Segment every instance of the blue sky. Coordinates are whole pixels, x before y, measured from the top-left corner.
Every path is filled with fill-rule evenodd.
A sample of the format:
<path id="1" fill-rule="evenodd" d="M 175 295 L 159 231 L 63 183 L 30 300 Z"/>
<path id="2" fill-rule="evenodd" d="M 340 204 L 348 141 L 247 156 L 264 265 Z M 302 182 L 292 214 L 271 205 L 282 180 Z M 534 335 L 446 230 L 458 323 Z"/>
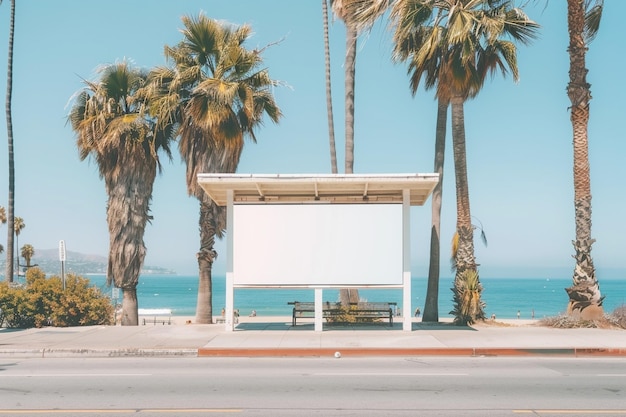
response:
<path id="1" fill-rule="evenodd" d="M 276 43 L 263 54 L 272 77 L 287 84 L 275 90 L 275 97 L 285 116 L 277 126 L 268 121 L 258 132 L 258 144 L 246 143 L 238 173 L 330 173 L 325 96 L 321 1 L 308 0 L 203 0 L 110 0 L 106 2 L 60 0 L 17 2 L 13 98 L 13 118 L 16 166 L 16 215 L 24 219 L 26 226 L 19 238 L 19 244 L 31 243 L 36 249 L 55 249 L 62 238 L 70 251 L 107 255 L 106 194 L 94 162 L 79 161 L 73 133 L 65 122 L 71 95 L 82 87 L 81 79 L 94 79 L 96 67 L 127 58 L 144 68 L 164 64 L 163 47 L 180 41 L 181 16 L 203 12 L 210 17 L 238 24 L 249 23 L 255 30 L 249 48 Z M 540 37 L 530 46 L 519 46 L 520 83 L 498 76 L 488 83 L 479 96 L 465 105 L 468 166 L 472 214 L 482 223 L 490 244 L 486 247 L 476 239 L 476 253 L 482 276 L 511 276 L 568 277 L 573 267 L 571 242 L 574 238 L 571 126 L 565 89 L 568 77 L 566 1 L 535 1 L 524 10 L 542 26 Z M 405 66 L 390 62 L 391 36 L 381 24 L 359 42 L 356 85 L 355 173 L 432 173 L 436 107 L 432 92 L 418 91 L 415 97 L 410 94 Z M 594 257 L 599 279 L 624 277 L 626 270 L 622 246 L 625 227 L 622 212 L 626 202 L 622 182 L 626 175 L 624 132 L 621 125 L 626 84 L 621 81 L 625 57 L 615 46 L 624 29 L 620 18 L 626 11 L 626 1 L 607 1 L 600 32 L 586 56 L 593 98 L 589 128 L 593 208 Z M 152 209 L 154 219 L 144 235 L 148 253 L 145 264 L 172 268 L 185 275 L 197 272 L 195 256 L 198 246 L 198 202 L 186 194 L 184 167 L 176 153 L 172 162 L 163 159 L 164 172 L 155 182 Z M 345 39 L 342 22 L 334 21 L 330 26 L 335 122 L 340 170 L 343 166 L 343 64 Z M 451 140 L 448 132 L 442 220 L 442 275 L 448 275 L 449 244 L 455 225 L 455 203 Z M 412 208 L 412 254 L 414 275 L 427 276 L 430 215 L 430 200 L 426 206 Z M 10 1 L 0 5 L 0 95 L 5 96 L 5 75 Z M 6 207 L 8 199 L 6 125 L 4 117 L 0 122 L 0 204 Z M 217 274 L 223 272 L 225 263 L 224 242 L 218 242 Z M 3 225 L 0 236 L 7 236 Z"/>

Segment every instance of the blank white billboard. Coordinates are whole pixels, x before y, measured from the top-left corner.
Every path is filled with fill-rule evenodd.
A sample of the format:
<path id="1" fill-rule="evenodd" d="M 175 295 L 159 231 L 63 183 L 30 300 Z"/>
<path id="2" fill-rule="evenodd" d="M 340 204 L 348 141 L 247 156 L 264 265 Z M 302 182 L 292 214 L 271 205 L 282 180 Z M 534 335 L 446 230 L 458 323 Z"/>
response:
<path id="1" fill-rule="evenodd" d="M 234 205 L 233 210 L 233 269 L 234 285 L 334 286 L 401 285 L 403 276 L 402 247 L 402 204 L 322 204 L 288 205 L 267 204 L 263 205 Z"/>

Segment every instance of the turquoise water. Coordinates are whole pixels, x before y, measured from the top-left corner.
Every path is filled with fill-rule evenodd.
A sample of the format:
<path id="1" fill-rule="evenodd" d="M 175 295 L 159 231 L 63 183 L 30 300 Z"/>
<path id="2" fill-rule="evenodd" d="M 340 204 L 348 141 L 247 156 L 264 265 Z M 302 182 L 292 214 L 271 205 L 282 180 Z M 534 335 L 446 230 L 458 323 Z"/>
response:
<path id="1" fill-rule="evenodd" d="M 534 309 L 535 318 L 555 316 L 564 311 L 568 300 L 564 288 L 571 286 L 571 279 L 520 279 L 480 278 L 483 285 L 483 301 L 487 304 L 485 311 L 487 317 L 494 313 L 498 319 L 515 318 L 519 309 L 522 320 L 530 318 Z M 175 316 L 194 316 L 197 300 L 198 276 L 160 275 L 141 275 L 137 289 L 139 308 L 170 308 Z M 287 303 L 291 301 L 314 301 L 314 293 L 313 289 L 235 289 L 235 308 L 239 308 L 241 315 L 247 315 L 254 309 L 258 316 L 291 315 L 291 307 Z M 606 280 L 600 282 L 602 294 L 606 296 L 604 304 L 605 311 L 609 312 L 626 303 L 626 280 Z M 363 289 L 359 291 L 361 298 L 371 301 L 392 301 L 402 305 L 402 291 L 397 289 Z M 451 317 L 448 313 L 452 310 L 452 278 L 442 278 L 440 282 L 439 295 L 439 318 Z M 417 277 L 412 279 L 412 312 L 417 306 L 423 311 L 427 284 L 426 279 Z M 225 277 L 213 277 L 213 308 L 217 314 L 225 304 Z M 101 275 L 90 275 L 89 278 L 94 285 L 111 294 L 111 289 L 105 286 L 105 277 Z M 324 301 L 336 301 L 338 297 L 338 290 L 324 290 L 323 295 Z"/>

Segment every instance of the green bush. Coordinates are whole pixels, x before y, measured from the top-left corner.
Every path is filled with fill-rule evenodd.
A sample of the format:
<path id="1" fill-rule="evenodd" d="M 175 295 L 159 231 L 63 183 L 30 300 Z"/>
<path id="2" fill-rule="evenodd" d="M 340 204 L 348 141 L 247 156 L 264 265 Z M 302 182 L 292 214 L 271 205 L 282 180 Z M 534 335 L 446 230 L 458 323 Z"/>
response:
<path id="1" fill-rule="evenodd" d="M 456 275 L 453 291 L 453 310 L 448 313 L 454 315 L 454 324 L 463 326 L 467 325 L 471 325 L 477 320 L 485 320 L 484 312 L 485 304 L 481 299 L 481 295 L 483 288 L 478 275 L 478 271 L 468 269 Z"/>
<path id="2" fill-rule="evenodd" d="M 104 325 L 113 323 L 113 306 L 109 298 L 104 295 L 99 289 L 91 286 L 88 279 L 70 273 L 66 278 L 66 287 L 64 291 L 62 279 L 56 275 L 46 279 L 45 273 L 37 268 L 31 268 L 26 275 L 26 286 L 22 288 L 11 286 L 6 283 L 0 283 L 0 326 L 4 325 L 14 328 L 42 327 L 47 325 L 60 327 L 75 326 Z"/>
<path id="3" fill-rule="evenodd" d="M 23 288 L 12 286 L 3 281 L 0 285 L 0 326 L 6 324 L 7 327 L 20 328 L 25 328 L 34 327 L 34 308 L 30 302 L 28 295 Z"/>

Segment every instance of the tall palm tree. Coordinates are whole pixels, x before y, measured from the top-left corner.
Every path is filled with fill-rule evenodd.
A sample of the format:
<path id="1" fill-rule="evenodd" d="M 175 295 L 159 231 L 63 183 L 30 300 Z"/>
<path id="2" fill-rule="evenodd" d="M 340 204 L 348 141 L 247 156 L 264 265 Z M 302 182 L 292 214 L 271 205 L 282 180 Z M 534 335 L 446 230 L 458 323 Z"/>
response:
<path id="1" fill-rule="evenodd" d="M 85 81 L 86 87 L 77 94 L 68 119 L 75 133 L 81 161 L 91 156 L 98 165 L 100 177 L 104 179 L 108 199 L 107 206 L 107 220 L 110 238 L 107 277 L 107 285 L 113 284 L 123 290 L 122 325 L 138 325 L 138 310 L 136 290 L 139 274 L 145 258 L 146 250 L 143 239 L 146 225 L 152 218 L 149 214 L 153 186 L 157 171 L 161 169 L 158 153 L 162 150 L 171 159 L 170 142 L 173 138 L 171 125 L 157 126 L 156 122 L 148 116 L 144 102 L 138 98 L 137 92 L 145 85 L 147 74 L 125 61 L 105 66 L 99 69 L 100 78 L 95 82 Z"/>
<path id="2" fill-rule="evenodd" d="M 14 198 L 15 186 L 14 151 L 13 144 L 12 109 L 12 86 L 13 64 L 14 31 L 15 23 L 15 0 L 11 0 L 11 12 L 9 32 L 7 75 L 6 102 L 5 100 L 7 128 L 8 152 L 8 159 L 9 171 L 8 175 L 9 183 L 8 204 L 7 223 L 8 227 L 7 234 L 7 249 L 6 247 L 7 256 L 5 274 L 5 279 L 9 282 L 13 282 L 14 227 L 14 210 L 15 202 Z"/>
<path id="3" fill-rule="evenodd" d="M 525 43 L 534 38 L 538 25 L 530 20 L 520 9 L 514 8 L 509 0 L 359 0 L 368 7 L 356 14 L 365 17 L 379 15 L 387 7 L 392 6 L 391 23 L 394 30 L 394 56 L 401 61 L 408 60 L 411 77 L 411 88 L 414 94 L 423 76 L 426 88 L 437 87 L 438 115 L 436 141 L 435 170 L 443 174 L 443 155 L 445 139 L 445 121 L 448 103 L 452 105 L 452 126 L 457 208 L 457 228 L 458 243 L 454 259 L 456 272 L 454 293 L 457 303 L 464 299 L 458 291 L 471 281 L 474 305 L 470 310 L 465 306 L 457 306 L 455 321 L 459 324 L 465 324 L 484 317 L 480 295 L 481 287 L 475 260 L 466 162 L 464 110 L 463 105 L 466 100 L 476 96 L 482 87 L 487 74 L 501 68 L 504 75 L 509 67 L 516 82 L 518 78 L 515 45 L 504 36 Z M 433 195 L 433 205 L 431 239 L 431 263 L 429 271 L 429 292 L 425 309 L 429 320 L 438 320 L 437 305 L 439 265 L 439 227 L 441 190 Z M 470 311 L 470 315 L 460 313 Z"/>
<path id="4" fill-rule="evenodd" d="M 570 57 L 569 82 L 567 88 L 567 93 L 571 103 L 570 109 L 573 132 L 573 163 L 575 226 L 576 240 L 572 242 L 574 246 L 576 263 L 573 275 L 573 285 L 565 290 L 569 297 L 567 312 L 572 316 L 587 319 L 597 319 L 603 316 L 603 300 L 596 277 L 591 251 L 594 240 L 591 236 L 591 196 L 590 170 L 588 152 L 588 124 L 590 112 L 589 105 L 591 98 L 590 85 L 586 79 L 587 71 L 585 61 L 587 46 L 593 39 L 597 33 L 603 8 L 603 0 L 567 0 L 569 43 L 568 52 Z"/>
<path id="5" fill-rule="evenodd" d="M 159 120 L 174 123 L 178 126 L 179 149 L 187 168 L 186 175 L 188 192 L 200 201 L 200 249 L 197 255 L 199 270 L 199 284 L 196 317 L 196 323 L 212 323 L 212 265 L 217 254 L 214 248 L 215 235 L 220 237 L 225 228 L 225 212 L 215 205 L 197 184 L 197 174 L 211 172 L 235 172 L 242 152 L 245 136 L 256 142 L 255 129 L 262 124 L 264 114 L 277 124 L 282 114 L 275 101 L 271 89 L 279 83 L 271 79 L 267 70 L 261 67 L 263 49 L 246 50 L 244 44 L 253 31 L 247 24 L 238 27 L 218 22 L 201 14 L 196 18 L 183 16 L 183 40 L 174 47 L 165 46 L 165 56 L 174 67 L 154 69 L 151 75 L 152 86 L 149 94 L 153 113 Z"/>
<path id="6" fill-rule="evenodd" d="M 19 248 L 19 236 L 21 232 L 26 226 L 22 218 L 20 217 L 15 217 L 14 220 L 14 230 L 16 243 L 16 247 Z M 17 276 L 19 276 L 19 252 L 16 257 L 17 266 L 16 268 L 17 272 Z"/>
<path id="7" fill-rule="evenodd" d="M 459 1 L 449 0 L 446 10 L 447 16 L 445 40 L 447 47 L 442 63 L 451 68 L 443 72 L 450 75 L 446 80 L 451 92 L 453 150 L 455 171 L 457 210 L 457 227 L 458 243 L 454 264 L 456 270 L 454 291 L 455 305 L 455 323 L 462 325 L 470 324 L 479 319 L 484 319 L 483 303 L 480 299 L 481 285 L 478 276 L 478 269 L 475 259 L 469 195 L 469 185 L 467 176 L 464 111 L 464 104 L 466 100 L 477 95 L 482 87 L 487 75 L 500 69 L 505 76 L 509 68 L 515 81 L 519 80 L 515 44 L 506 37 L 525 44 L 536 38 L 536 33 L 539 26 L 525 15 L 521 9 L 512 7 L 512 3 L 507 0 L 481 1 Z M 474 296 L 467 298 L 468 293 L 461 293 L 459 289 L 464 289 Z M 465 300 L 469 299 L 472 305 L 464 305 Z"/>
<path id="8" fill-rule="evenodd" d="M 26 263 L 26 268 L 30 268 L 31 266 L 31 260 L 35 253 L 34 247 L 30 244 L 25 244 L 21 249 L 21 255 L 24 259 Z"/>
<path id="9" fill-rule="evenodd" d="M 328 0 L 322 0 L 323 22 L 324 41 L 325 61 L 326 93 L 327 109 L 327 113 L 329 133 L 329 143 L 331 163 L 331 172 L 336 175 L 338 172 L 335 137 L 334 132 L 334 123 L 332 102 L 331 81 L 330 49 L 328 19 Z"/>

